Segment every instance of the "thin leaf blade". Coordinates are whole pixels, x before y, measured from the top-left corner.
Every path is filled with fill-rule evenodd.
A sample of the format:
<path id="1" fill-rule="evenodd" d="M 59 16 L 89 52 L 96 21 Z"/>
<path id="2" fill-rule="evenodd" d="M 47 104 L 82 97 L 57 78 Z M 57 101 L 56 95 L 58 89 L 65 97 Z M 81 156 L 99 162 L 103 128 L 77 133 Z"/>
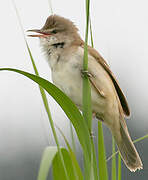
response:
<path id="1" fill-rule="evenodd" d="M 75 180 L 78 178 L 75 175 L 73 164 L 71 160 L 71 158 L 68 151 L 64 148 L 62 148 L 61 151 L 64 159 L 64 163 L 66 167 L 68 174 L 69 179 L 71 180 Z M 53 161 L 53 176 L 54 180 L 59 180 L 63 179 L 63 180 L 65 179 L 65 175 L 63 167 L 61 165 L 61 161 L 59 157 L 59 154 L 57 153 Z"/>
<path id="2" fill-rule="evenodd" d="M 83 180 L 83 177 L 81 169 L 77 161 L 75 154 L 72 149 L 66 137 L 60 128 L 57 126 L 57 127 L 59 131 L 62 136 L 63 137 L 68 149 L 70 157 L 72 161 L 73 166 L 76 179 L 79 180 Z"/>
<path id="3" fill-rule="evenodd" d="M 106 161 L 105 147 L 104 144 L 103 132 L 102 123 L 100 122 L 98 122 L 98 154 L 99 170 L 99 180 L 108 180 L 108 173 Z"/>
<path id="4" fill-rule="evenodd" d="M 119 153 L 118 156 L 118 180 L 121 180 L 121 157 Z"/>
<path id="5" fill-rule="evenodd" d="M 49 170 L 52 164 L 52 162 L 55 156 L 58 151 L 57 147 L 51 146 L 49 147 L 47 147 L 44 151 L 43 156 L 42 154 L 42 159 L 40 164 L 39 173 L 38 171 L 38 176 L 37 180 L 46 180 L 48 175 Z"/>
<path id="6" fill-rule="evenodd" d="M 112 180 L 116 180 L 116 157 L 115 155 L 112 159 Z M 115 152 L 115 141 L 113 135 L 112 137 L 112 154 L 116 153 Z"/>

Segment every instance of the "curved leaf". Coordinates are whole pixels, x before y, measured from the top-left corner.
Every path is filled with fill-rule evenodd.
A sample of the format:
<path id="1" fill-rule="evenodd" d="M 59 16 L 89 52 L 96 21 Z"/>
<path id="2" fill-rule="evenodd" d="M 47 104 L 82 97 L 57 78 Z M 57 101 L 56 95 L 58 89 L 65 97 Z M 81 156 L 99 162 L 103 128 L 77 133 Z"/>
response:
<path id="1" fill-rule="evenodd" d="M 57 126 L 57 127 L 59 131 L 62 136 L 63 137 L 68 149 L 71 160 L 73 165 L 75 176 L 77 180 L 83 180 L 83 177 L 82 172 L 76 158 L 75 154 L 72 149 L 69 143 L 68 142 L 68 141 L 61 129 Z"/>
<path id="2" fill-rule="evenodd" d="M 49 146 L 51 147 L 47 147 L 44 151 L 41 162 L 38 176 L 37 180 L 46 180 L 49 172 L 50 167 L 52 166 L 53 168 L 53 174 L 54 180 L 57 180 L 66 179 L 65 172 L 62 164 L 60 159 L 58 150 L 56 146 Z M 71 154 L 65 148 L 61 148 L 62 155 L 64 160 L 65 167 L 68 173 L 68 179 L 73 180 L 83 180 L 83 177 L 79 178 L 75 172 L 75 167 L 73 166 L 73 162 L 71 158 Z"/>
<path id="3" fill-rule="evenodd" d="M 16 69 L 8 68 L 0 68 L 0 71 L 6 70 L 11 71 L 13 71 L 23 75 L 27 77 L 35 82 L 47 91 L 56 101 L 61 107 L 64 111 L 72 123 L 76 131 L 79 141 L 82 146 L 84 154 L 88 160 L 88 164 L 90 162 L 91 158 L 91 146 L 90 137 L 89 133 L 88 128 L 80 112 L 76 106 L 71 100 L 71 99 L 66 96 L 63 92 L 54 85 L 48 81 L 40 77 L 30 73 Z"/>
<path id="4" fill-rule="evenodd" d="M 44 151 L 40 165 L 38 176 L 37 180 L 46 180 L 48 175 L 49 170 L 52 164 L 52 162 L 55 156 L 58 151 L 57 147 L 55 146 L 49 146 L 51 147 L 47 147 Z"/>
<path id="5" fill-rule="evenodd" d="M 73 163 L 71 160 L 71 158 L 69 152 L 64 148 L 61 149 L 64 160 L 64 163 L 68 173 L 68 178 L 71 180 L 78 180 L 76 175 L 75 172 L 74 168 Z M 65 179 L 65 175 L 64 170 L 62 166 L 61 161 L 59 157 L 59 153 L 57 153 L 53 161 L 53 179 L 56 180 L 63 180 Z"/>

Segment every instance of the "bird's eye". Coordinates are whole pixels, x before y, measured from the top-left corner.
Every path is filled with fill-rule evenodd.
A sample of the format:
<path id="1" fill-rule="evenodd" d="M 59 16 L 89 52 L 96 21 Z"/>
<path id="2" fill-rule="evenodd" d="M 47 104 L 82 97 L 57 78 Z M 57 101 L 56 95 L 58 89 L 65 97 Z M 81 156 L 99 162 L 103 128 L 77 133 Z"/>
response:
<path id="1" fill-rule="evenodd" d="M 51 30 L 51 33 L 56 34 L 57 32 L 57 30 L 53 30 L 52 32 Z"/>

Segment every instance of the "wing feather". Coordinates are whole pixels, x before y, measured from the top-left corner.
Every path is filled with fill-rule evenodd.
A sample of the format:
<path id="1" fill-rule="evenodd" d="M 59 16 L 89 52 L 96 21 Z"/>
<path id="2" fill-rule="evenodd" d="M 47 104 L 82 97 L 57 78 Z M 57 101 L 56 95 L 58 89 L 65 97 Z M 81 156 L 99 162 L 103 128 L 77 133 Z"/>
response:
<path id="1" fill-rule="evenodd" d="M 91 54 L 102 66 L 107 72 L 110 77 L 111 78 L 117 93 L 122 107 L 123 111 L 126 116 L 130 116 L 130 110 L 126 99 L 117 81 L 115 77 L 110 69 L 109 65 L 106 62 L 97 51 L 93 48 L 89 46 L 88 45 L 88 50 L 89 54 Z M 95 88 L 97 88 L 94 83 L 93 81 L 92 83 L 94 87 L 95 85 Z"/>

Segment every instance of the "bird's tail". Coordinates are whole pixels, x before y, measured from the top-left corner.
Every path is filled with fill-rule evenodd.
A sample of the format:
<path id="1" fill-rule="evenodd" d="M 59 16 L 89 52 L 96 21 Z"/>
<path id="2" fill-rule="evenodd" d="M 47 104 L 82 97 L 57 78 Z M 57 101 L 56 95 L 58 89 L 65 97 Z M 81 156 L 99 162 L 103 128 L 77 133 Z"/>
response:
<path id="1" fill-rule="evenodd" d="M 120 153 L 123 160 L 125 164 L 129 170 L 134 172 L 138 169 L 142 169 L 143 167 L 143 165 L 138 153 L 133 143 L 129 134 L 126 126 L 124 126 L 120 121 L 120 136 L 121 134 L 120 138 L 116 135 L 114 135 L 114 132 L 112 132 L 114 136 L 116 142 Z"/>

